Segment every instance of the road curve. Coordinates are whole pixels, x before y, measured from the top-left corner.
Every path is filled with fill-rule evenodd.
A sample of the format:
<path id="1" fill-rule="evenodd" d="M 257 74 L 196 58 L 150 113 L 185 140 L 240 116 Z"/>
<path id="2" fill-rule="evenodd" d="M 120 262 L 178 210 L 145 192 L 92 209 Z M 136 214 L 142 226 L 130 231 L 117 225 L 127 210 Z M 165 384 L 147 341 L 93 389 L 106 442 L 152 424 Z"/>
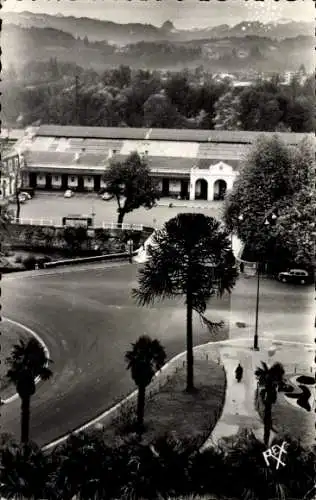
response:
<path id="1" fill-rule="evenodd" d="M 174 301 L 168 301 L 151 308 L 137 308 L 129 293 L 136 284 L 137 265 L 124 264 L 120 266 L 78 270 L 67 272 L 46 273 L 4 278 L 2 282 L 2 310 L 4 315 L 27 326 L 39 334 L 49 349 L 53 362 L 54 377 L 49 381 L 38 385 L 36 394 L 32 400 L 31 438 L 43 445 L 76 428 L 111 406 L 115 401 L 135 388 L 124 364 L 124 354 L 139 335 L 146 333 L 163 341 L 169 358 L 185 349 L 184 323 L 185 319 L 183 305 Z M 1 431 L 19 435 L 19 400 L 1 408 Z M 195 340 L 196 344 L 209 340 L 207 333 L 197 320 Z"/>
<path id="2" fill-rule="evenodd" d="M 58 271 L 53 272 L 27 273 L 17 276 L 11 275 L 2 279 L 2 311 L 4 316 L 24 324 L 39 334 L 49 349 L 53 362 L 54 377 L 49 381 L 38 385 L 36 393 L 32 400 L 31 438 L 40 445 L 44 445 L 77 428 L 113 405 L 115 401 L 132 391 L 134 387 L 124 361 L 125 352 L 139 335 L 146 333 L 160 340 L 165 347 L 169 358 L 185 349 L 185 313 L 183 304 L 179 301 L 166 301 L 149 308 L 137 307 L 130 293 L 132 288 L 137 285 L 137 264 L 118 264 L 75 268 L 66 272 Z M 267 292 L 267 299 L 263 299 L 262 306 L 273 314 L 276 310 L 276 300 L 273 295 L 278 298 L 277 314 L 284 314 L 286 310 L 306 312 L 308 308 L 306 300 L 307 293 L 303 292 L 302 299 L 298 301 L 294 291 L 289 288 L 288 297 L 283 299 L 287 289 L 278 284 L 264 283 L 262 290 Z M 9 432 L 19 437 L 19 400 L 1 407 L 1 432 Z M 254 283 L 244 281 L 235 294 L 238 309 L 252 306 Z M 231 297 L 212 300 L 210 311 L 211 318 L 228 317 L 231 304 Z M 195 345 L 211 340 L 207 331 L 196 318 L 194 332 Z"/>

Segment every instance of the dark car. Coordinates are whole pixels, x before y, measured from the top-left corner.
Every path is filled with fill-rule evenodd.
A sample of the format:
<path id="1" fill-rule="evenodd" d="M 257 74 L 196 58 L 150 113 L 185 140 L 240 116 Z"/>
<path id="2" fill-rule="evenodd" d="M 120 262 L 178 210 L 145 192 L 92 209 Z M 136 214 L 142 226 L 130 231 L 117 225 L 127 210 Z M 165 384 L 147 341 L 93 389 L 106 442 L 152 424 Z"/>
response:
<path id="1" fill-rule="evenodd" d="M 281 282 L 286 283 L 302 284 L 302 285 L 306 284 L 310 282 L 310 278 L 309 274 L 306 270 L 300 269 L 290 269 L 290 270 L 278 273 L 278 278 Z"/>

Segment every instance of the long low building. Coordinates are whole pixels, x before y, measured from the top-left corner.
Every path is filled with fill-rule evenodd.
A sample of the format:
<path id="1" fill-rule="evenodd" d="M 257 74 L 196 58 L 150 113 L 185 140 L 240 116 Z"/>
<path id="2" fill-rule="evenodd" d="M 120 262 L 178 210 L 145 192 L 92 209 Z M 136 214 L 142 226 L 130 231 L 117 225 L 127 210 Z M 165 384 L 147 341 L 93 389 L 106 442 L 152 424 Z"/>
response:
<path id="1" fill-rule="evenodd" d="M 19 161 L 22 186 L 38 189 L 57 190 L 73 189 L 77 191 L 98 191 L 105 186 L 102 177 L 111 160 L 123 161 L 131 152 L 136 151 L 147 159 L 153 177 L 158 181 L 162 196 L 172 196 L 191 199 L 221 200 L 232 186 L 249 150 L 261 135 L 272 136 L 273 133 L 234 131 L 227 131 L 127 128 L 112 128 L 48 125 L 43 125 L 38 127 L 26 129 L 22 137 L 17 140 L 9 154 L 2 161 L 3 171 L 10 171 L 10 162 L 14 165 L 18 156 Z M 308 135 L 315 142 L 314 134 L 278 133 L 282 140 L 289 145 L 296 145 Z"/>

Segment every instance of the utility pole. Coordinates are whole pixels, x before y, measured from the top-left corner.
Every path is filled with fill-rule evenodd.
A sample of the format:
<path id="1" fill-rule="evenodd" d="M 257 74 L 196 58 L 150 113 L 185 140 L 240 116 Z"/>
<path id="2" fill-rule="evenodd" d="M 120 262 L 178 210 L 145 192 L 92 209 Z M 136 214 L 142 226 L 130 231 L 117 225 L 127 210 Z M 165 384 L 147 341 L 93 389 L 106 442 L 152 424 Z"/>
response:
<path id="1" fill-rule="evenodd" d="M 258 343 L 258 331 L 259 309 L 260 289 L 260 264 L 258 261 L 256 265 L 257 277 L 257 281 L 256 302 L 256 308 L 255 321 L 255 325 L 254 344 L 253 349 L 257 351 L 259 350 Z"/>
<path id="2" fill-rule="evenodd" d="M 79 125 L 79 77 L 80 76 L 76 75 L 75 80 L 75 124 L 78 125 Z"/>

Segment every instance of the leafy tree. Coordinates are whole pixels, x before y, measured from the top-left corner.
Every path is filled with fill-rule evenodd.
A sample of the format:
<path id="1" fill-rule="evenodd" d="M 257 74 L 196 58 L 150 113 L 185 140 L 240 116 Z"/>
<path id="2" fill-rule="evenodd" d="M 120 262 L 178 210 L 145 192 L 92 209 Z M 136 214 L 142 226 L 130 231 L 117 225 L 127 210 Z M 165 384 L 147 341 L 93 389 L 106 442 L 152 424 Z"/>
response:
<path id="1" fill-rule="evenodd" d="M 159 193 L 150 175 L 150 170 L 145 159 L 141 158 L 136 151 L 130 154 L 128 158 L 123 162 L 113 161 L 105 172 L 103 179 L 106 184 L 106 192 L 110 195 L 109 199 L 116 199 L 118 206 L 118 224 L 122 223 L 125 215 L 142 206 L 148 209 L 152 208 L 159 197 Z"/>
<path id="2" fill-rule="evenodd" d="M 296 98 L 290 101 L 288 104 L 286 116 L 286 122 L 290 128 L 294 132 L 308 132 L 312 131 L 315 123 L 315 113 L 313 105 L 313 101 L 309 98 L 301 95 Z"/>
<path id="3" fill-rule="evenodd" d="M 38 500 L 44 497 L 44 494 L 48 477 L 48 459 L 35 443 L 21 444 L 13 442 L 8 442 L 1 446 L 0 451 L 0 460 L 1 464 L 0 471 L 0 494 L 8 499 L 25 499 Z"/>
<path id="4" fill-rule="evenodd" d="M 190 99 L 189 97 L 190 93 L 190 87 L 187 76 L 184 72 L 180 73 L 177 73 L 171 76 L 168 81 L 164 85 L 166 93 L 172 104 L 176 107 L 180 114 L 187 116 L 187 111 L 189 107 Z"/>
<path id="5" fill-rule="evenodd" d="M 143 431 L 144 425 L 144 418 L 145 400 L 146 388 L 150 383 L 155 374 L 155 372 L 161 369 L 165 362 L 166 358 L 166 354 L 164 349 L 158 340 L 153 340 L 147 336 L 142 336 L 132 345 L 132 349 L 126 353 L 125 357 L 127 364 L 127 368 L 131 370 L 131 374 L 134 381 L 138 388 L 137 409 L 137 428 L 140 433 Z"/>
<path id="6" fill-rule="evenodd" d="M 4 201 L 0 202 L 0 255 L 2 252 L 2 246 L 5 241 L 10 237 L 10 224 L 12 220 L 12 215 L 9 208 L 8 203 Z"/>
<path id="7" fill-rule="evenodd" d="M 275 363 L 269 368 L 265 362 L 261 362 L 263 367 L 259 367 L 254 371 L 258 382 L 259 395 L 264 405 L 264 443 L 268 448 L 269 444 L 270 434 L 272 427 L 272 406 L 277 402 L 277 394 L 279 385 L 283 382 L 285 372 L 281 363 Z"/>
<path id="8" fill-rule="evenodd" d="M 267 131 L 274 131 L 279 122 L 282 120 L 283 114 L 278 101 L 276 93 L 270 92 L 258 85 L 257 87 L 250 87 L 241 92 L 239 99 L 240 112 L 239 117 L 241 123 L 240 130 Z"/>
<path id="9" fill-rule="evenodd" d="M 119 68 L 112 69 L 111 76 L 109 84 L 119 88 L 123 88 L 129 86 L 131 82 L 131 70 L 129 66 L 120 65 Z"/>
<path id="10" fill-rule="evenodd" d="M 187 391 L 194 391 L 193 362 L 193 311 L 196 311 L 208 326 L 215 329 L 221 325 L 211 323 L 204 315 L 208 300 L 216 294 L 221 295 L 226 291 L 230 292 L 235 284 L 236 274 L 228 234 L 214 218 L 205 216 L 201 214 L 181 214 L 165 223 L 164 227 L 154 233 L 152 245 L 148 249 L 149 259 L 139 273 L 139 288 L 133 290 L 133 295 L 140 305 L 151 305 L 155 299 L 163 299 L 180 295 L 185 295 L 186 311 L 187 364 Z"/>
<path id="11" fill-rule="evenodd" d="M 10 356 L 6 359 L 6 363 L 9 367 L 6 376 L 15 386 L 18 394 L 21 400 L 21 443 L 26 444 L 29 440 L 30 412 L 30 405 L 31 397 L 35 394 L 36 388 L 35 382 L 38 376 L 42 380 L 48 380 L 52 375 L 52 371 L 48 368 L 48 364 L 52 361 L 47 358 L 46 353 L 42 345 L 33 337 L 27 340 L 21 338 L 19 342 L 13 346 Z"/>
<path id="12" fill-rule="evenodd" d="M 276 135 L 272 139 L 264 137 L 260 138 L 249 153 L 231 192 L 227 197 L 224 216 L 225 223 L 230 231 L 234 231 L 246 246 L 249 256 L 248 260 L 269 261 L 273 266 L 288 265 L 301 262 L 300 254 L 303 249 L 305 256 L 304 261 L 312 262 L 313 258 L 311 229 L 314 222 L 313 210 L 315 206 L 312 195 L 315 183 L 315 165 L 312 147 L 306 139 L 297 147 L 288 147 Z M 266 214 L 273 212 L 277 215 L 274 226 L 265 224 Z M 310 203 L 306 204 L 309 196 Z M 308 245 L 305 244 L 308 239 Z"/>
<path id="13" fill-rule="evenodd" d="M 214 128 L 218 130 L 239 130 L 241 125 L 239 117 L 240 111 L 240 99 L 238 95 L 234 95 L 234 91 L 230 90 L 219 98 L 216 103 L 215 107 Z"/>
<path id="14" fill-rule="evenodd" d="M 165 95 L 161 94 L 155 94 L 150 96 L 144 104 L 144 126 L 149 127 L 168 128 L 180 126 L 182 122 L 181 115 L 177 111 L 170 101 Z"/>

